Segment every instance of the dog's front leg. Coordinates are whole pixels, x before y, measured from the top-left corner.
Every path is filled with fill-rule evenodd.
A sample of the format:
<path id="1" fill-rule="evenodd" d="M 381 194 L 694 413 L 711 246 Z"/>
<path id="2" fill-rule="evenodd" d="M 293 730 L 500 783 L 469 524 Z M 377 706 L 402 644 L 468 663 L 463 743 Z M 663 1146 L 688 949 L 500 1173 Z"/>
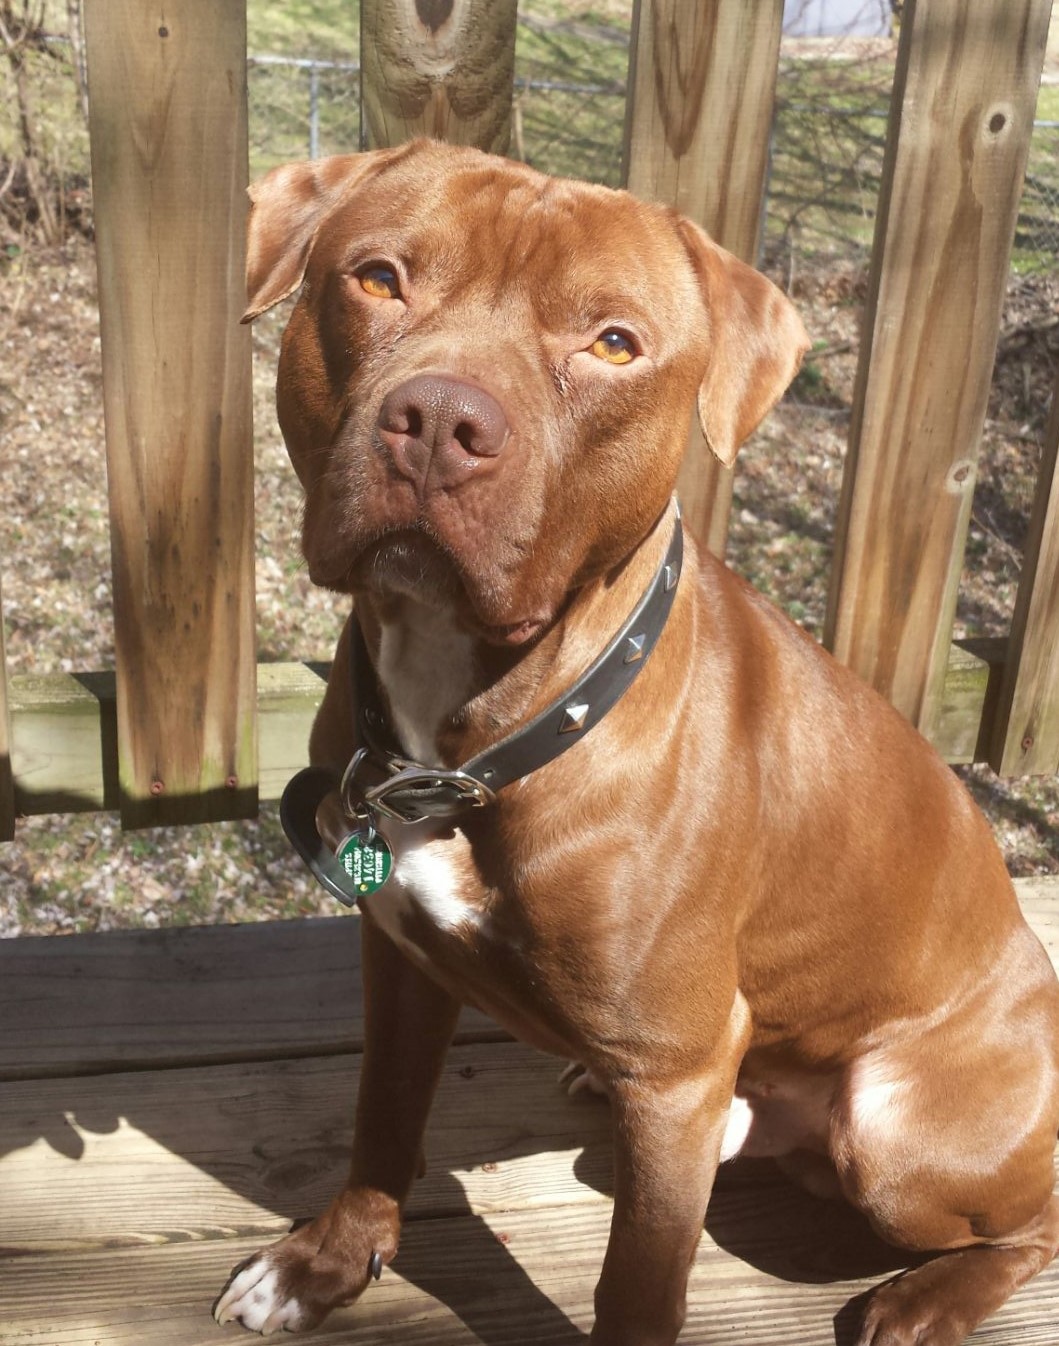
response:
<path id="1" fill-rule="evenodd" d="M 331 1309 L 353 1302 L 397 1251 L 402 1207 L 422 1166 L 422 1140 L 433 1096 L 461 1005 L 409 963 L 367 916 L 362 923 L 365 1012 L 365 1047 L 357 1104 L 352 1164 L 348 1183 L 322 1214 L 239 1267 L 213 1311 L 219 1323 L 236 1320 L 253 1331 L 300 1330 L 317 1326 Z"/>
<path id="2" fill-rule="evenodd" d="M 618 1084 L 610 1089 L 614 1121 L 615 1200 L 610 1237 L 595 1302 L 596 1319 L 591 1338 L 592 1346 L 672 1346 L 684 1323 L 687 1279 L 702 1231 L 731 1100 L 736 1068 L 734 1064 L 696 1077 L 663 1083 Z"/>

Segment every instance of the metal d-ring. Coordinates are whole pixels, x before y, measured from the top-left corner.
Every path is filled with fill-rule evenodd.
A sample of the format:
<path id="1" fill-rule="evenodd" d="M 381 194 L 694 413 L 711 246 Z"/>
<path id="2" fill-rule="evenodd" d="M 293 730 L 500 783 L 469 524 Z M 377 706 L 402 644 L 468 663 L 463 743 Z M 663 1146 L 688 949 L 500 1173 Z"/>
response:
<path id="1" fill-rule="evenodd" d="M 372 1278 L 377 1281 L 381 1278 L 383 1263 L 382 1255 L 377 1251 L 373 1251 L 369 1260 L 369 1272 Z"/>

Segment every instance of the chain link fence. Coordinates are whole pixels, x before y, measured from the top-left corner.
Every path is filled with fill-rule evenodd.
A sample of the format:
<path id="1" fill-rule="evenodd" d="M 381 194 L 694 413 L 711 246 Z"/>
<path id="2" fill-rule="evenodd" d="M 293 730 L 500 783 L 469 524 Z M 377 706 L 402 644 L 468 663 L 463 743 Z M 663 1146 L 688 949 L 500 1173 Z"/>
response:
<path id="1" fill-rule="evenodd" d="M 1025 259 L 1027 264 L 1059 268 L 1059 120 L 1039 120 L 1035 122 L 1015 241 L 1016 257 Z"/>
<path id="2" fill-rule="evenodd" d="M 16 256 L 26 244 L 39 243 L 51 246 L 62 242 L 72 232 L 90 233 L 91 215 L 87 98 L 82 47 L 78 28 L 76 37 L 50 34 L 44 26 L 44 11 L 31 8 L 30 0 L 17 7 L 8 0 L 0 0 L 0 255 Z"/>
<path id="3" fill-rule="evenodd" d="M 892 64 L 888 57 L 815 58 L 799 54 L 782 62 L 771 152 L 765 242 L 770 254 L 783 254 L 789 267 L 839 254 L 859 263 L 869 256 L 885 145 Z M 289 159 L 349 152 L 360 144 L 358 63 L 252 55 L 249 62 L 251 169 L 257 174 Z M 548 172 L 580 177 L 614 186 L 620 184 L 625 88 L 621 82 L 585 82 L 521 75 L 516 80 L 511 154 Z M 1018 271 L 1059 270 L 1059 121 L 1036 121 L 1015 241 L 1014 267 Z"/>
<path id="4" fill-rule="evenodd" d="M 357 150 L 360 138 L 359 62 L 251 54 L 248 63 L 249 141 L 253 177 L 283 162 L 305 158 L 317 158 Z"/>
<path id="5" fill-rule="evenodd" d="M 765 241 L 768 254 L 792 267 L 830 255 L 863 261 L 870 249 L 884 149 L 893 63 L 892 44 L 872 39 L 787 39 L 781 64 L 771 156 Z M 56 242 L 68 228 L 90 230 L 90 184 L 83 57 L 79 42 L 31 29 L 0 67 L 0 123 L 0 248 L 17 248 L 27 239 Z M 511 154 L 544 170 L 616 185 L 620 182 L 628 33 L 605 23 L 571 36 L 528 15 L 521 20 Z M 287 160 L 353 151 L 360 142 L 359 66 L 356 61 L 255 53 L 248 58 L 251 172 L 254 177 Z M 1059 271 L 1059 120 L 1036 121 L 1015 242 L 1015 272 Z"/>

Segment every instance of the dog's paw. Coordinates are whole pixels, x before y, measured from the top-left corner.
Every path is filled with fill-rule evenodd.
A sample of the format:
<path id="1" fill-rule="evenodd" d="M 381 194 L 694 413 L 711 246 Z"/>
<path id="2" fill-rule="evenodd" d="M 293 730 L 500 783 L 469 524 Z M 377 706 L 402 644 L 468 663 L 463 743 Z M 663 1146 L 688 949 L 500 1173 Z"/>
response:
<path id="1" fill-rule="evenodd" d="M 565 1086 L 568 1096 L 573 1097 L 582 1092 L 588 1092 L 603 1097 L 607 1097 L 607 1091 L 604 1085 L 591 1069 L 579 1062 L 571 1061 L 565 1066 L 558 1079 L 558 1083 Z"/>
<path id="2" fill-rule="evenodd" d="M 336 1199 L 325 1213 L 237 1267 L 213 1309 L 217 1323 L 239 1322 L 246 1329 L 266 1336 L 278 1330 L 301 1331 L 317 1327 L 331 1310 L 353 1303 L 396 1253 L 400 1221 L 396 1202 L 378 1192 L 365 1189 L 349 1189 Z"/>
<path id="3" fill-rule="evenodd" d="M 959 1253 L 941 1257 L 923 1267 L 905 1273 L 877 1288 L 868 1300 L 856 1346 L 961 1346 L 976 1324 L 996 1304 L 975 1304 L 974 1283 L 961 1283 L 957 1277 L 955 1290 L 945 1283 L 946 1264 Z"/>
<path id="4" fill-rule="evenodd" d="M 266 1335 L 278 1330 L 301 1331 L 314 1325 L 310 1314 L 293 1293 L 280 1267 L 275 1265 L 267 1250 L 238 1267 L 214 1307 L 214 1318 L 220 1324 L 235 1321 L 248 1330 Z"/>

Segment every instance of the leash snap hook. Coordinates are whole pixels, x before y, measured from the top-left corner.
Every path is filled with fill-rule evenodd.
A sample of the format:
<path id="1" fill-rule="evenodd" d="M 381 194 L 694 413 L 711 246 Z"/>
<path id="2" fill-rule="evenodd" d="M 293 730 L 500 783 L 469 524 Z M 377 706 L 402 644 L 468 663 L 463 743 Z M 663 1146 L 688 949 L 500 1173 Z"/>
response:
<path id="1" fill-rule="evenodd" d="M 373 843 L 377 834 L 373 809 L 366 799 L 364 789 L 357 784 L 357 773 L 371 754 L 369 748 L 361 747 L 355 751 L 343 774 L 339 790 L 341 805 L 346 818 L 366 830 L 368 844 Z"/>

